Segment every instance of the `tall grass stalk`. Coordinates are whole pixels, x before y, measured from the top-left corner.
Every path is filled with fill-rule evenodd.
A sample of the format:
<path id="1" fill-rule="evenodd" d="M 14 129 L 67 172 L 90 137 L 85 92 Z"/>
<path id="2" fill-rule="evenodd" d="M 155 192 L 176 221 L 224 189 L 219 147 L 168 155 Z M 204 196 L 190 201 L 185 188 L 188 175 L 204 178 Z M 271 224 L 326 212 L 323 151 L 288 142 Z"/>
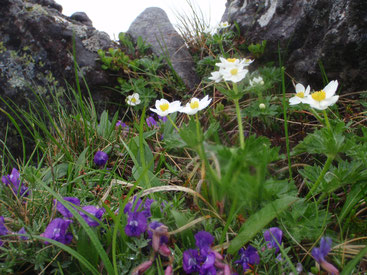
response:
<path id="1" fill-rule="evenodd" d="M 287 160 L 288 160 L 289 180 L 291 181 L 293 180 L 292 173 L 291 161 L 290 152 L 289 138 L 288 127 L 287 107 L 286 103 L 285 86 L 285 72 L 284 74 L 285 69 L 282 65 L 281 69 L 282 87 L 282 100 L 283 110 L 284 124 L 284 128 L 286 140 Z"/>

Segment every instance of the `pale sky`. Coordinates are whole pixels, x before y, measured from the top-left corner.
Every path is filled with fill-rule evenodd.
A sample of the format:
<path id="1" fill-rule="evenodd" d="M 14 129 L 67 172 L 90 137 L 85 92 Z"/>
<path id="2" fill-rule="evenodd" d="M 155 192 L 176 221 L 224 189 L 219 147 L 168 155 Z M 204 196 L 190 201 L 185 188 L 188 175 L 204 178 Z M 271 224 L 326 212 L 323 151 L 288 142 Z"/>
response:
<path id="1" fill-rule="evenodd" d="M 175 14 L 182 11 L 190 14 L 190 10 L 188 3 L 188 1 L 201 9 L 208 23 L 209 23 L 213 26 L 218 23 L 219 23 L 224 12 L 226 0 L 102 0 L 56 0 L 57 3 L 63 6 L 63 14 L 69 16 L 75 12 L 81 11 L 85 12 L 92 21 L 95 28 L 100 31 L 104 31 L 108 33 L 112 39 L 118 38 L 118 32 L 126 32 L 134 19 L 147 7 L 159 7 L 164 9 L 173 25 L 177 24 L 177 22 Z"/>

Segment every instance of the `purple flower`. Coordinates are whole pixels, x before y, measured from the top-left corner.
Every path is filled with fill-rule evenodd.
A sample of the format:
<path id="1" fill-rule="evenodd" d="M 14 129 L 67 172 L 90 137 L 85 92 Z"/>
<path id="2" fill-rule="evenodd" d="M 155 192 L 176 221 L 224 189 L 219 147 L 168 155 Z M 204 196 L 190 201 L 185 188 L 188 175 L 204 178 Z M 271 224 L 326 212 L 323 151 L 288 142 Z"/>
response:
<path id="1" fill-rule="evenodd" d="M 118 120 L 115 126 L 117 127 L 121 127 L 123 130 L 128 131 L 129 131 L 129 126 L 125 123 L 120 120 Z"/>
<path id="2" fill-rule="evenodd" d="M 125 214 L 130 214 L 138 211 L 142 212 L 148 219 L 151 215 L 151 204 L 155 201 L 152 199 L 147 199 L 144 204 L 142 204 L 142 200 L 140 198 L 134 197 L 133 201 L 126 204 L 124 211 Z"/>
<path id="3" fill-rule="evenodd" d="M 64 244 L 69 244 L 71 241 L 73 237 L 71 233 L 67 232 L 67 230 L 69 226 L 72 221 L 70 220 L 66 220 L 61 218 L 57 218 L 53 220 L 52 220 L 47 227 L 44 233 L 41 234 L 41 236 L 60 242 Z M 49 244 L 49 242 L 45 241 L 45 244 Z"/>
<path id="4" fill-rule="evenodd" d="M 148 127 L 152 128 L 154 127 L 158 127 L 158 123 L 157 122 L 153 117 L 154 116 L 150 116 L 146 118 L 146 122 L 148 126 Z"/>
<path id="5" fill-rule="evenodd" d="M 98 208 L 94 206 L 85 206 L 81 208 L 86 211 L 88 213 L 100 220 L 102 216 L 105 212 L 105 209 L 103 208 Z M 79 212 L 83 219 L 86 221 L 89 226 L 94 227 L 98 226 L 99 224 L 99 222 L 90 217 L 86 214 L 83 212 L 81 211 Z"/>
<path id="6" fill-rule="evenodd" d="M 199 251 L 205 250 L 205 251 L 209 250 L 214 240 L 214 237 L 209 233 L 205 231 L 201 231 L 196 234 L 195 233 L 196 246 L 201 250 Z M 203 253 L 202 251 L 201 253 Z"/>
<path id="7" fill-rule="evenodd" d="M 320 247 L 317 247 L 313 248 L 311 253 L 312 255 L 315 259 L 328 273 L 336 275 L 340 272 L 331 264 L 325 260 L 325 258 L 330 251 L 331 249 L 332 242 L 331 238 L 327 237 L 322 237 L 320 243 Z"/>
<path id="8" fill-rule="evenodd" d="M 125 232 L 127 236 L 134 237 L 138 237 L 147 230 L 147 219 L 145 215 L 143 213 L 139 212 L 133 212 L 131 213 L 130 213 L 127 220 L 127 224 L 125 228 Z"/>
<path id="9" fill-rule="evenodd" d="M 234 262 L 237 264 L 241 264 L 243 268 L 243 270 L 246 274 L 246 271 L 251 270 L 250 265 L 254 265 L 254 264 L 258 265 L 260 261 L 260 258 L 257 251 L 253 246 L 249 245 L 246 250 L 243 248 L 241 248 L 239 252 L 240 258 L 240 260 Z"/>
<path id="10" fill-rule="evenodd" d="M 4 217 L 2 216 L 0 216 L 0 236 L 5 235 L 9 234 L 8 233 L 8 231 L 6 227 L 5 226 L 4 221 Z M 0 246 L 4 245 L 3 244 L 3 243 L 0 238 Z"/>
<path id="11" fill-rule="evenodd" d="M 163 123 L 165 123 L 168 119 L 166 116 L 162 117 L 158 115 L 159 120 Z"/>
<path id="12" fill-rule="evenodd" d="M 183 252 L 183 268 L 186 273 L 189 274 L 196 272 L 197 272 L 200 270 L 200 266 L 198 260 L 198 251 L 194 249 L 189 249 Z"/>
<path id="13" fill-rule="evenodd" d="M 279 250 L 279 245 L 280 245 L 282 241 L 282 237 L 283 233 L 282 230 L 277 227 L 274 227 L 270 228 L 264 232 L 264 238 L 266 242 L 268 249 L 276 248 L 276 254 Z"/>
<path id="14" fill-rule="evenodd" d="M 21 234 L 26 234 L 25 228 L 23 227 L 16 233 Z M 27 240 L 30 239 L 26 236 L 20 236 L 20 239 L 23 240 Z"/>
<path id="15" fill-rule="evenodd" d="M 94 162 L 98 167 L 102 167 L 106 164 L 108 159 L 108 155 L 105 152 L 101 151 L 97 151 L 94 157 Z"/>
<path id="16" fill-rule="evenodd" d="M 62 214 L 65 218 L 72 218 L 73 216 L 73 215 L 61 202 L 57 201 L 57 204 L 56 202 L 56 198 L 54 201 L 56 204 L 56 207 L 58 212 Z M 80 206 L 80 202 L 78 198 L 72 197 L 64 197 L 63 199 L 69 203 L 73 205 L 75 205 Z M 75 207 L 72 208 L 76 209 Z"/>
<path id="17" fill-rule="evenodd" d="M 214 253 L 210 251 L 207 253 L 204 254 L 206 255 L 201 255 L 201 259 L 202 263 L 199 274 L 217 274 L 212 272 L 214 268 L 214 272 L 216 272 L 214 265 L 215 264 L 215 260 L 216 258 Z"/>
<path id="18" fill-rule="evenodd" d="M 20 175 L 19 171 L 15 168 L 13 168 L 11 174 L 9 174 L 5 176 L 2 177 L 2 182 L 6 185 L 11 187 L 15 194 L 18 194 L 18 190 L 20 195 L 21 196 L 28 196 L 29 192 L 27 187 L 23 185 L 20 181 Z"/>

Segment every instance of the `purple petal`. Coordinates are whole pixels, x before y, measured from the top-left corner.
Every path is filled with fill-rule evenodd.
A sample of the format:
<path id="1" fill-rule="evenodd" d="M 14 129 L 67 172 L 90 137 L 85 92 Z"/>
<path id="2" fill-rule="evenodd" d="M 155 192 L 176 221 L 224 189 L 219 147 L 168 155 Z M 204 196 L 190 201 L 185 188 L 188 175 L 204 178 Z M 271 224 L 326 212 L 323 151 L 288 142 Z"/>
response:
<path id="1" fill-rule="evenodd" d="M 53 220 L 52 220 L 45 230 L 45 232 L 41 234 L 41 236 L 60 242 L 64 244 L 68 244 L 72 241 L 72 237 L 71 233 L 66 232 L 69 226 L 72 221 L 70 220 L 66 220 L 61 218 L 57 218 Z M 49 244 L 49 242 L 45 241 L 45 244 Z"/>
<path id="2" fill-rule="evenodd" d="M 73 216 L 73 215 L 61 202 L 57 201 L 56 207 L 57 211 L 61 214 L 66 218 L 72 218 Z M 73 205 L 81 206 L 80 205 L 80 201 L 78 198 L 72 197 L 64 197 L 63 199 L 69 203 Z M 56 200 L 53 201 L 56 203 Z M 76 209 L 75 207 L 72 208 Z"/>
<path id="3" fill-rule="evenodd" d="M 201 249 L 205 249 L 210 248 L 214 240 L 214 237 L 208 232 L 204 231 L 201 231 L 196 234 L 195 235 L 196 245 L 201 251 Z"/>
<path id="4" fill-rule="evenodd" d="M 125 234 L 131 237 L 137 237 L 144 233 L 147 228 L 147 220 L 144 214 L 139 212 L 133 212 L 131 213 L 130 213 L 128 218 L 126 227 L 125 228 Z"/>
<path id="5" fill-rule="evenodd" d="M 198 251 L 194 249 L 190 249 L 183 252 L 183 268 L 186 273 L 189 274 L 196 272 L 198 272 L 200 267 L 199 268 L 198 261 Z"/>
<path id="6" fill-rule="evenodd" d="M 279 250 L 279 246 L 280 245 L 282 241 L 282 237 L 283 233 L 282 230 L 277 227 L 273 227 L 271 228 L 270 228 L 264 232 L 264 238 L 267 244 L 267 246 L 269 249 L 276 248 L 276 254 Z M 279 244 L 278 246 L 277 241 Z"/>
<path id="7" fill-rule="evenodd" d="M 97 151 L 94 157 L 94 163 L 99 167 L 104 167 L 108 160 L 108 156 L 105 152 L 101 151 Z"/>
<path id="8" fill-rule="evenodd" d="M 26 234 L 25 228 L 23 227 L 16 233 L 21 234 Z M 20 236 L 20 239 L 23 240 L 27 240 L 30 239 L 26 236 Z"/>
<path id="9" fill-rule="evenodd" d="M 105 209 L 101 208 L 98 208 L 94 206 L 85 206 L 81 208 L 86 211 L 88 213 L 100 220 L 102 216 L 105 212 Z M 98 226 L 99 224 L 99 222 L 93 219 L 84 213 L 80 211 L 79 213 L 88 224 L 89 226 L 94 227 Z"/>

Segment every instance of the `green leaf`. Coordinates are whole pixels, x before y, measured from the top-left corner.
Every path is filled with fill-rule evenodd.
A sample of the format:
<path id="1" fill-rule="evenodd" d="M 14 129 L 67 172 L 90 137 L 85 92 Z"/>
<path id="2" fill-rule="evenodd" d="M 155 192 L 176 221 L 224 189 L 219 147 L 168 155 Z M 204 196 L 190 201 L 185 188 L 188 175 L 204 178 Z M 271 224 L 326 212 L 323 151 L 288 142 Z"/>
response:
<path id="1" fill-rule="evenodd" d="M 298 198 L 292 197 L 285 197 L 274 201 L 268 204 L 260 210 L 254 214 L 241 226 L 240 233 L 232 240 L 228 249 L 228 253 L 234 254 L 244 245 L 248 242 L 282 212 L 288 208 L 292 204 L 298 200 Z"/>
<path id="2" fill-rule="evenodd" d="M 75 164 L 74 169 L 74 173 L 75 177 L 78 177 L 80 172 L 85 165 L 86 158 L 86 154 L 89 148 L 90 147 L 86 147 L 83 151 L 78 158 L 78 159 Z"/>
<path id="3" fill-rule="evenodd" d="M 343 270 L 340 274 L 341 275 L 346 275 L 353 274 L 353 269 L 354 271 L 355 267 L 361 260 L 366 254 L 367 256 L 367 244 L 353 259 L 345 266 Z"/>

